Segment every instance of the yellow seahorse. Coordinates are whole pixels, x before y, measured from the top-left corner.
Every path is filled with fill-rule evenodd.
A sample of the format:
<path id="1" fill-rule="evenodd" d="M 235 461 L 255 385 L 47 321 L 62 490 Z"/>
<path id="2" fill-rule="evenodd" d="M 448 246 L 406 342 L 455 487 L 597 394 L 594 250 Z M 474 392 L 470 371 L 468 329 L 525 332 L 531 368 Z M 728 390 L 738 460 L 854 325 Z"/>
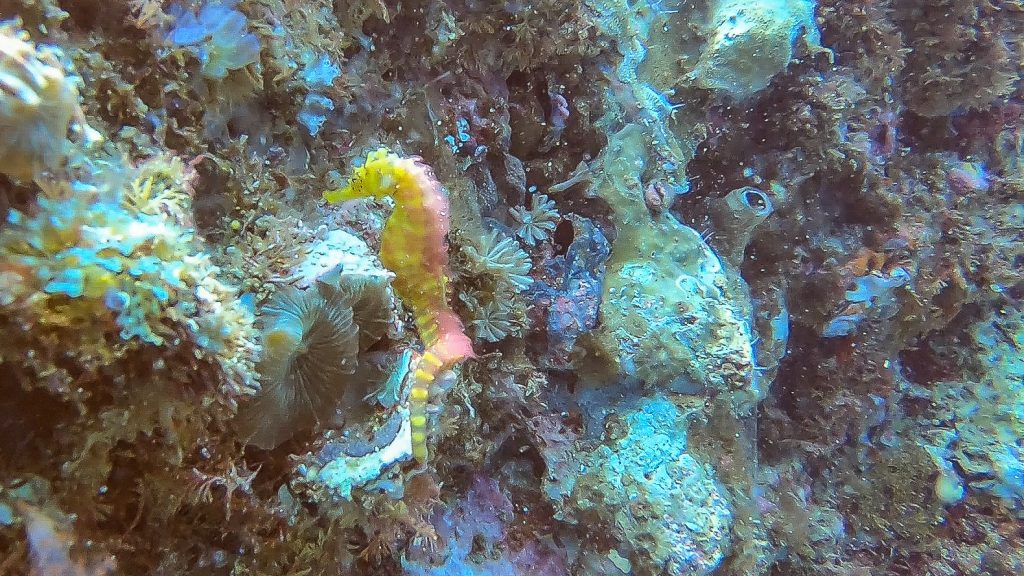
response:
<path id="1" fill-rule="evenodd" d="M 396 275 L 393 286 L 397 294 L 412 311 L 425 349 L 415 370 L 410 397 L 410 416 L 414 457 L 421 462 L 427 461 L 427 420 L 426 409 L 431 384 L 440 374 L 473 355 L 471 343 L 460 320 L 447 304 L 448 254 L 446 238 L 449 228 L 449 206 L 446 194 L 428 166 L 418 158 L 401 158 L 383 147 L 370 153 L 362 166 L 357 167 L 345 187 L 325 192 L 323 196 L 328 203 L 337 203 L 352 199 L 392 197 L 396 206 L 382 231 L 380 261 Z"/>

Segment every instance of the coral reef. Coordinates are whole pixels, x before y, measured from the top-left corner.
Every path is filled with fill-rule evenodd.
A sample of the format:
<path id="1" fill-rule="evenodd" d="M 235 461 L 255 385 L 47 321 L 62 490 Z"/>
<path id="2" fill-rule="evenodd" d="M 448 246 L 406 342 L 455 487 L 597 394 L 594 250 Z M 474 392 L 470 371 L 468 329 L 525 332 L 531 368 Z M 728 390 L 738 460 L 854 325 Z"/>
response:
<path id="1" fill-rule="evenodd" d="M 188 211 L 189 192 L 174 188 L 174 181 L 154 184 L 154 176 L 164 176 L 162 158 L 139 168 L 127 191 L 112 191 L 110 201 L 102 198 L 105 193 L 58 188 L 39 198 L 32 215 L 15 210 L 9 212 L 0 240 L 5 255 L 4 322 L 17 328 L 22 340 L 11 344 L 9 356 L 27 371 L 20 381 L 35 386 L 44 382 L 58 390 L 107 373 L 111 366 L 130 359 L 139 349 L 164 347 L 195 348 L 193 362 L 208 363 L 223 375 L 220 390 L 231 397 L 257 388 L 252 371 L 252 317 L 233 297 L 233 291 L 216 280 L 217 271 L 207 256 L 193 247 L 189 233 L 172 215 Z M 172 208 L 165 213 L 158 207 L 169 204 Z"/>
<path id="2" fill-rule="evenodd" d="M 0 0 L 0 484 L 0 574 L 744 575 L 996 575 L 1024 573 L 1024 388 L 1022 384 L 1024 207 L 1024 11 L 1018 1 L 662 0 L 306 0 Z"/>

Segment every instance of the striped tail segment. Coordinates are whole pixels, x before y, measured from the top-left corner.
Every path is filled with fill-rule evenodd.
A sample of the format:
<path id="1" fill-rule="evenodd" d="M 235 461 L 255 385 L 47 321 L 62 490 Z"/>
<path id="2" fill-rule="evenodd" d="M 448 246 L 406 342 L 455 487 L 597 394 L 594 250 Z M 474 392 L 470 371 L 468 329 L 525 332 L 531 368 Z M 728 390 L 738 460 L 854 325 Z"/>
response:
<path id="1" fill-rule="evenodd" d="M 427 418 L 426 409 L 430 393 L 430 387 L 444 366 L 440 359 L 428 349 L 421 358 L 420 363 L 415 372 L 409 398 L 412 450 L 414 458 L 424 464 L 428 458 L 427 435 Z"/>
<path id="2" fill-rule="evenodd" d="M 465 334 L 461 321 L 449 308 L 432 310 L 433 314 L 421 314 L 416 317 L 416 323 L 421 336 L 427 346 L 413 375 L 409 404 L 413 455 L 420 463 L 426 463 L 428 457 L 427 436 L 428 430 L 426 408 L 430 398 L 430 388 L 440 374 L 465 360 L 474 356 L 470 340 Z"/>

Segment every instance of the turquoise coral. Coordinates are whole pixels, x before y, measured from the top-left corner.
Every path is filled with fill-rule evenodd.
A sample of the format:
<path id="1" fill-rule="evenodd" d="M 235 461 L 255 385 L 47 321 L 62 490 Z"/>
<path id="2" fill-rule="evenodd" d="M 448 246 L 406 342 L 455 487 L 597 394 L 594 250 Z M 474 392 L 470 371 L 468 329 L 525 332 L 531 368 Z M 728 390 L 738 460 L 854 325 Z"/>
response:
<path id="1" fill-rule="evenodd" d="M 6 256 L 0 295 L 9 316 L 34 327 L 33 333 L 57 338 L 91 370 L 100 369 L 106 360 L 141 346 L 163 346 L 191 338 L 201 352 L 220 362 L 235 393 L 254 390 L 257 386 L 251 372 L 254 348 L 251 337 L 251 315 L 234 299 L 232 290 L 215 279 L 218 271 L 205 254 L 195 249 L 189 232 L 168 216 L 137 211 L 129 198 L 139 198 L 137 185 L 106 200 L 95 193 L 76 193 L 62 189 L 40 198 L 34 213 L 9 212 L 7 225 L 0 234 L 0 248 Z M 43 370 L 60 370 L 56 364 Z M 139 170 L 145 174 L 152 166 Z"/>
<path id="2" fill-rule="evenodd" d="M 965 490 L 992 496 L 1018 518 L 1024 518 L 1024 454 L 1019 441 L 1024 435 L 1024 359 L 1019 352 L 1024 345 L 1024 315 L 1018 305 L 1006 305 L 993 317 L 979 321 L 970 328 L 970 344 L 979 351 L 979 364 L 965 379 L 942 382 L 929 391 L 934 412 L 928 422 L 935 425 L 927 435 L 931 452 L 944 479 L 955 487 L 954 493 L 962 496 Z M 936 481 L 936 491 L 941 497 L 943 485 Z"/>
<path id="3" fill-rule="evenodd" d="M 599 522 L 613 539 L 613 549 L 631 561 L 636 574 L 685 574 L 697 576 L 712 574 L 730 550 L 733 516 L 731 505 L 712 468 L 700 462 L 688 452 L 688 429 L 699 417 L 700 403 L 681 408 L 666 396 L 641 399 L 635 407 L 621 411 L 620 435 L 594 450 L 579 454 L 580 464 L 569 477 L 557 479 L 567 487 L 561 501 L 556 501 L 560 517 L 577 522 Z"/>

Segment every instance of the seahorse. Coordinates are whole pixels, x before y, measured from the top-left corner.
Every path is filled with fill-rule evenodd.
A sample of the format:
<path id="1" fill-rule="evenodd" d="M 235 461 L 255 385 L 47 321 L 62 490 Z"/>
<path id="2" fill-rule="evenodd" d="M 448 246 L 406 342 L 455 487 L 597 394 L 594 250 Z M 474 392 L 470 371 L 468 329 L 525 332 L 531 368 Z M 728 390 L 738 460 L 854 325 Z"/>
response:
<path id="1" fill-rule="evenodd" d="M 474 355 L 471 342 L 461 321 L 447 303 L 448 264 L 447 234 L 449 229 L 449 202 L 444 190 L 428 166 L 416 157 L 402 158 L 383 147 L 370 153 L 363 164 L 355 169 L 347 184 L 342 188 L 325 192 L 323 196 L 328 203 L 337 203 L 352 199 L 392 197 L 396 207 L 384 226 L 381 238 L 380 260 L 395 276 L 393 286 L 397 294 L 411 310 L 425 349 L 413 374 L 413 381 L 409 399 L 413 457 L 423 464 L 428 460 L 426 407 L 430 398 L 430 386 L 439 375 Z"/>

